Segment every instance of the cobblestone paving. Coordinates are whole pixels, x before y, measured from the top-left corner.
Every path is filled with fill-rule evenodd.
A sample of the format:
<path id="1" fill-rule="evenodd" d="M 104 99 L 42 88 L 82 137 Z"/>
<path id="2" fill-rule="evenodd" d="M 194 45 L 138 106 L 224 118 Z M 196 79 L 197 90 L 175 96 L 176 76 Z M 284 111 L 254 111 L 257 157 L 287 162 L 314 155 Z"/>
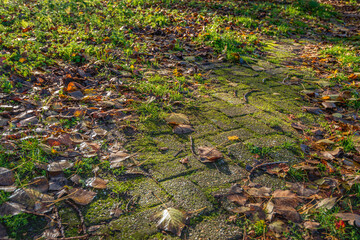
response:
<path id="1" fill-rule="evenodd" d="M 190 221 L 181 238 L 190 239 L 240 239 L 244 230 L 226 220 L 230 215 L 226 211 L 226 207 L 220 203 L 216 195 L 227 192 L 231 184 L 242 180 L 248 173 L 245 169 L 246 164 L 253 165 L 255 155 L 249 151 L 249 144 L 264 148 L 278 147 L 276 151 L 271 153 L 269 161 L 288 161 L 292 164 L 300 160 L 298 133 L 290 126 L 295 116 L 308 123 L 316 121 L 313 116 L 302 111 L 301 106 L 307 105 L 300 98 L 298 93 L 310 85 L 293 85 L 291 79 L 300 78 L 312 81 L 310 73 L 297 71 L 262 60 L 254 64 L 243 66 L 215 63 L 207 63 L 204 68 L 211 72 L 211 83 L 205 95 L 197 100 L 195 110 L 176 111 L 188 116 L 195 132 L 188 135 L 175 135 L 169 125 L 151 126 L 139 126 L 143 131 L 130 136 L 129 142 L 126 146 L 130 152 L 141 149 L 137 156 L 142 165 L 142 169 L 152 176 L 125 180 L 133 183 L 126 197 L 136 204 L 132 212 L 115 217 L 110 217 L 115 205 L 124 203 L 114 201 L 110 204 L 102 204 L 101 199 L 95 201 L 86 210 L 87 222 L 93 225 L 111 221 L 99 230 L 111 233 L 110 239 L 159 239 L 179 239 L 171 235 L 162 235 L 150 217 L 165 206 L 173 206 L 190 212 L 199 211 L 198 217 Z M 193 139 L 196 152 L 198 146 L 209 146 L 216 147 L 223 152 L 226 157 L 222 160 L 215 163 L 203 164 L 193 157 L 190 148 L 190 135 Z M 268 175 L 254 176 L 253 182 L 272 187 L 285 185 L 282 179 Z M 282 56 L 291 55 L 286 45 L 275 45 L 273 54 L 280 52 Z M 234 142 L 228 141 L 227 136 L 238 136 L 240 141 Z M 189 157 L 189 165 L 184 165 L 178 161 L 185 157 Z M 116 179 L 119 183 L 125 179 Z M 161 150 L 166 147 L 166 152 Z"/>

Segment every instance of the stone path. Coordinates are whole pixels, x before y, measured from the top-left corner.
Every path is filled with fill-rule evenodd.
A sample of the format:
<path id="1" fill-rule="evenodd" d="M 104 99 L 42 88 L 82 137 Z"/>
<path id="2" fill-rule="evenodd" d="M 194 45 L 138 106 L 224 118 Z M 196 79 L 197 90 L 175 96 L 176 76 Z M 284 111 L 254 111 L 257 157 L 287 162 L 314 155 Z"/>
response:
<path id="1" fill-rule="evenodd" d="M 205 94 L 195 102 L 193 110 L 177 111 L 188 115 L 195 132 L 189 135 L 176 135 L 168 125 L 155 126 L 139 125 L 143 132 L 128 136 L 130 140 L 126 146 L 130 152 L 140 151 L 136 158 L 142 163 L 142 169 L 153 177 L 114 179 L 111 184 L 124 186 L 124 179 L 129 187 L 126 194 L 126 199 L 133 201 L 136 207 L 129 213 L 114 218 L 112 212 L 117 205 L 123 208 L 127 205 L 115 196 L 110 202 L 105 194 L 85 209 L 86 222 L 90 225 L 99 225 L 109 221 L 98 231 L 110 233 L 109 239 L 165 239 L 179 239 L 177 237 L 160 233 L 150 216 L 167 206 L 173 206 L 191 212 L 200 210 L 196 218 L 191 219 L 188 227 L 183 231 L 182 239 L 240 239 L 244 229 L 226 220 L 230 215 L 217 199 L 217 195 L 227 192 L 231 184 L 242 180 L 248 173 L 244 166 L 254 164 L 255 159 L 249 148 L 250 143 L 255 147 L 270 148 L 276 147 L 276 151 L 270 153 L 268 161 L 287 161 L 291 164 L 300 161 L 299 134 L 291 127 L 292 119 L 299 119 L 310 124 L 316 120 L 311 114 L 305 113 L 300 108 L 306 104 L 299 96 L 299 92 L 312 86 L 308 84 L 297 84 L 298 78 L 312 83 L 311 72 L 300 72 L 266 61 L 260 60 L 253 64 L 244 66 L 235 66 L 230 64 L 210 63 L 202 65 L 204 71 L 211 71 L 211 81 Z M 202 164 L 191 155 L 189 136 L 194 139 L 195 151 L 198 146 L 209 146 L 216 147 L 226 155 L 224 159 L 215 163 Z M 288 43 L 277 44 L 271 43 L 271 50 L 274 56 L 269 61 L 284 60 L 295 55 L 297 46 L 292 43 L 293 51 L 289 47 Z M 264 174 L 253 178 L 253 182 L 272 187 L 280 187 L 284 185 L 284 181 L 276 177 Z M 229 142 L 227 136 L 239 136 L 240 142 Z M 178 161 L 187 156 L 190 163 L 186 166 Z M 165 147 L 169 150 L 160 151 Z"/>

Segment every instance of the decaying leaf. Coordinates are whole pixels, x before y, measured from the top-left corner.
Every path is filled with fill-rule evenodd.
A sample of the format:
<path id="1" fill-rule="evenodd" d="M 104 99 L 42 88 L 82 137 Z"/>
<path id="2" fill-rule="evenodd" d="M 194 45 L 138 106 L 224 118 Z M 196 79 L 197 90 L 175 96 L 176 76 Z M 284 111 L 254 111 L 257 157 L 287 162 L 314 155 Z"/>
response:
<path id="1" fill-rule="evenodd" d="M 316 208 L 323 208 L 329 210 L 333 208 L 337 200 L 336 196 L 331 198 L 326 198 L 317 203 Z"/>
<path id="2" fill-rule="evenodd" d="M 13 216 L 18 214 L 21 213 L 24 208 L 22 205 L 16 203 L 10 202 L 6 202 L 0 205 L 0 216 Z"/>
<path id="3" fill-rule="evenodd" d="M 252 196 L 257 197 L 263 197 L 270 196 L 271 188 L 263 187 L 259 188 L 251 188 L 247 190 L 247 193 Z"/>
<path id="4" fill-rule="evenodd" d="M 125 165 L 124 161 L 130 158 L 132 156 L 127 153 L 123 151 L 118 151 L 118 152 L 111 154 L 109 159 L 110 161 L 110 167 L 113 168 L 117 168 Z"/>
<path id="5" fill-rule="evenodd" d="M 98 189 L 106 189 L 107 187 L 107 185 L 108 181 L 100 178 L 98 177 L 93 177 L 95 178 L 90 178 L 86 180 L 86 186 L 92 187 Z"/>
<path id="6" fill-rule="evenodd" d="M 179 135 L 184 134 L 188 134 L 194 132 L 194 129 L 189 125 L 185 125 L 181 124 L 176 126 L 175 126 L 173 130 L 174 133 Z"/>
<path id="7" fill-rule="evenodd" d="M 96 192 L 91 191 L 82 189 L 80 188 L 73 188 L 68 191 L 68 197 L 74 201 L 76 203 L 80 205 L 86 205 L 90 203 L 95 197 L 96 196 Z"/>
<path id="8" fill-rule="evenodd" d="M 50 172 L 60 172 L 72 167 L 73 165 L 74 164 L 66 160 L 61 160 L 57 162 L 53 162 L 48 165 L 47 170 Z"/>
<path id="9" fill-rule="evenodd" d="M 183 114 L 179 113 L 172 113 L 165 119 L 168 124 L 181 125 L 179 124 L 189 125 L 190 123 L 190 122 L 187 116 Z"/>
<path id="10" fill-rule="evenodd" d="M 307 229 L 312 229 L 310 230 L 316 229 L 320 227 L 320 223 L 311 221 L 308 221 L 304 222 L 304 227 Z"/>
<path id="11" fill-rule="evenodd" d="M 40 192 L 33 189 L 21 188 L 22 189 L 17 189 L 9 198 L 10 201 L 21 205 L 28 210 L 41 213 L 45 213 L 51 210 L 53 207 L 54 198 L 51 196 L 46 194 L 40 193 Z"/>
<path id="12" fill-rule="evenodd" d="M 360 216 L 359 214 L 349 213 L 338 213 L 336 214 L 335 215 L 335 216 L 340 218 L 344 221 L 348 221 L 350 225 L 351 225 L 355 226 L 360 227 Z"/>
<path id="13" fill-rule="evenodd" d="M 223 156 L 221 152 L 214 148 L 210 147 L 199 147 L 198 149 L 201 162 L 205 163 L 208 162 L 214 162 L 217 160 L 222 158 Z"/>
<path id="14" fill-rule="evenodd" d="M 275 204 L 275 207 L 282 206 L 290 206 L 294 208 L 297 207 L 297 206 L 301 200 L 298 198 L 296 194 L 288 190 L 275 190 L 272 195 L 273 200 Z"/>
<path id="15" fill-rule="evenodd" d="M 230 194 L 232 195 L 228 195 L 227 198 L 230 202 L 232 202 L 236 203 L 240 205 L 245 205 L 248 199 L 246 199 L 248 198 L 239 194 Z"/>
<path id="16" fill-rule="evenodd" d="M 180 237 L 182 231 L 185 226 L 185 222 L 187 218 L 187 214 L 182 211 L 179 210 L 174 208 L 167 208 L 162 211 L 154 215 L 154 220 L 156 221 L 157 227 L 166 231 L 172 232 L 173 233 Z"/>
<path id="17" fill-rule="evenodd" d="M 9 186 L 15 183 L 15 180 L 14 173 L 10 170 L 6 168 L 0 167 L 0 186 Z"/>
<path id="18" fill-rule="evenodd" d="M 189 163 L 189 159 L 190 158 L 186 157 L 178 161 L 181 163 L 184 164 L 188 164 Z"/>
<path id="19" fill-rule="evenodd" d="M 37 177 L 33 179 L 32 179 L 28 186 L 30 188 L 40 192 L 43 193 L 47 192 L 49 188 L 49 183 L 47 178 L 43 176 L 39 176 L 41 177 Z"/>
<path id="20" fill-rule="evenodd" d="M 321 109 L 317 107 L 304 107 L 306 106 L 302 107 L 304 111 L 314 114 L 319 115 L 323 113 Z"/>

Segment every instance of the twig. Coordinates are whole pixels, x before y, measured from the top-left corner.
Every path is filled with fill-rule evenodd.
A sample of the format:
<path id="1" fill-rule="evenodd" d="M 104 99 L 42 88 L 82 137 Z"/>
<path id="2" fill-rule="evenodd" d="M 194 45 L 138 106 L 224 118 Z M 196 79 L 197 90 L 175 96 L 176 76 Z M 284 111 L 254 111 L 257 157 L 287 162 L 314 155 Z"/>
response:
<path id="1" fill-rule="evenodd" d="M 166 203 L 163 202 L 155 193 L 151 191 L 152 194 L 164 205 L 166 209 L 168 209 L 168 205 L 167 207 Z"/>
<path id="2" fill-rule="evenodd" d="M 93 236 L 105 236 L 108 234 L 98 234 L 95 233 L 91 234 L 87 234 L 79 236 L 72 237 L 56 238 L 49 238 L 49 237 L 46 239 L 51 240 L 69 240 L 82 239 L 86 239 Z"/>
<path id="3" fill-rule="evenodd" d="M 56 206 L 54 206 L 54 208 L 55 216 L 58 221 L 57 223 L 60 231 L 61 237 L 65 237 L 64 227 L 63 227 L 60 216 L 58 210 Z"/>
<path id="4" fill-rule="evenodd" d="M 35 212 L 31 211 L 28 211 L 24 209 L 20 210 L 25 213 L 32 214 L 39 216 L 45 217 L 50 219 L 51 221 L 56 222 L 57 222 L 56 220 L 49 216 L 48 215 Z"/>
<path id="5" fill-rule="evenodd" d="M 194 143 L 192 138 L 190 135 L 190 149 L 193 155 L 196 159 L 200 161 L 200 159 L 196 154 L 194 150 Z"/>
<path id="6" fill-rule="evenodd" d="M 283 79 L 282 84 L 285 84 L 286 79 L 290 78 L 289 77 L 289 75 L 288 75 Z"/>
<path id="7" fill-rule="evenodd" d="M 126 209 L 124 210 L 128 211 L 128 208 L 131 201 L 132 203 L 133 198 L 134 200 L 135 194 L 129 201 L 126 206 Z"/>
<path id="8" fill-rule="evenodd" d="M 82 229 L 82 231 L 85 233 L 83 234 L 87 234 L 87 230 L 85 225 L 84 218 L 80 210 L 75 204 L 68 200 L 65 201 L 65 202 L 75 209 L 77 212 L 80 218 Z"/>
<path id="9" fill-rule="evenodd" d="M 262 79 L 262 83 L 266 83 L 264 82 L 269 78 L 266 77 Z"/>
<path id="10" fill-rule="evenodd" d="M 252 90 L 244 94 L 244 102 L 247 103 L 248 103 L 248 97 L 251 93 L 260 91 L 258 90 Z"/>
<path id="11" fill-rule="evenodd" d="M 173 155 L 175 157 L 177 157 L 182 151 L 183 153 L 183 149 L 180 150 Z"/>

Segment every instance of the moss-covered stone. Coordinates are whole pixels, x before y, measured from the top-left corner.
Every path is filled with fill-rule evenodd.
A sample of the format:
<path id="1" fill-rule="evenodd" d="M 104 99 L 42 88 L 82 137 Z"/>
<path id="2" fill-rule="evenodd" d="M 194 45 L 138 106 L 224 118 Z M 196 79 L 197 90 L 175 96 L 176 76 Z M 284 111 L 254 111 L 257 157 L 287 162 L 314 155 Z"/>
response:
<path id="1" fill-rule="evenodd" d="M 220 134 L 213 136 L 208 137 L 208 139 L 212 142 L 217 145 L 224 144 L 224 143 L 231 144 L 228 139 L 229 136 L 236 136 L 242 141 L 249 139 L 253 137 L 254 137 L 254 133 L 246 129 L 236 129 L 238 130 L 226 131 L 228 132 L 223 132 Z"/>
<path id="2" fill-rule="evenodd" d="M 279 146 L 287 142 L 290 143 L 295 143 L 296 141 L 296 140 L 287 136 L 281 135 L 273 135 L 271 136 L 267 136 L 259 138 L 251 139 L 245 141 L 245 144 L 252 144 L 259 147 L 272 147 Z"/>
<path id="3" fill-rule="evenodd" d="M 253 154 L 251 154 L 247 147 L 242 143 L 236 143 L 227 147 L 228 151 L 228 153 L 236 159 L 235 161 L 240 164 L 244 166 L 245 165 L 252 162 L 254 158 L 253 159 Z"/>
<path id="4" fill-rule="evenodd" d="M 194 211 L 199 210 L 204 208 L 203 212 L 204 211 L 212 211 L 214 208 L 212 204 L 208 200 L 203 192 L 193 183 L 189 180 L 183 177 L 177 177 L 179 178 L 169 180 L 161 183 L 161 186 L 172 196 L 176 204 L 182 208 L 187 211 Z"/>
<path id="5" fill-rule="evenodd" d="M 188 179 L 195 183 L 202 188 L 206 189 L 209 188 L 221 187 L 228 183 L 232 183 L 246 176 L 246 171 L 242 168 L 236 165 L 230 165 L 223 161 L 221 162 L 212 164 L 208 164 L 208 168 L 207 168 L 202 171 L 197 171 L 188 177 Z"/>
<path id="6" fill-rule="evenodd" d="M 275 130 L 260 122 L 253 118 L 249 116 L 245 116 L 241 117 L 238 117 L 234 119 L 243 127 L 247 128 L 256 133 L 260 135 L 264 135 L 273 133 L 277 132 Z"/>

